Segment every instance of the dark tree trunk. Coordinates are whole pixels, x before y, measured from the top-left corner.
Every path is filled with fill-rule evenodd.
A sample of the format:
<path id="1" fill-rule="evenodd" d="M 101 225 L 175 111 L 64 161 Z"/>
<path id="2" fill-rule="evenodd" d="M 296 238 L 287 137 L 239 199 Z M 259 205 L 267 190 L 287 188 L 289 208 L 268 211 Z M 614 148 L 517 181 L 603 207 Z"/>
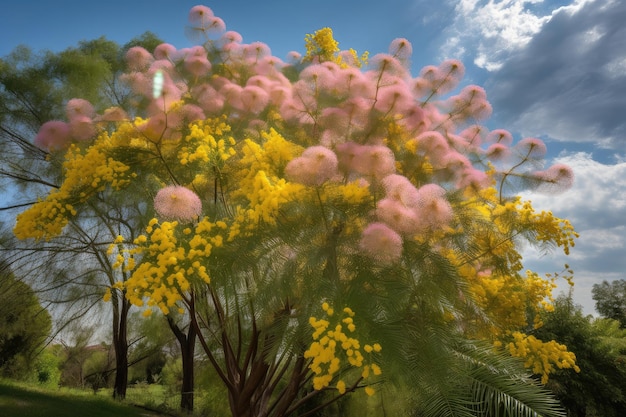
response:
<path id="1" fill-rule="evenodd" d="M 112 300 L 113 304 L 113 345 L 115 352 L 115 378 L 113 390 L 113 398 L 121 400 L 126 397 L 128 379 L 128 351 L 127 330 L 128 312 L 130 308 L 130 304 L 123 294 L 118 292 L 118 298 Z"/>
<path id="2" fill-rule="evenodd" d="M 181 350 L 183 378 L 182 383 L 180 408 L 190 413 L 193 413 L 194 403 L 194 361 L 196 337 L 196 330 L 194 326 L 190 325 L 186 336 L 170 316 L 167 316 L 168 324 L 178 340 Z"/>

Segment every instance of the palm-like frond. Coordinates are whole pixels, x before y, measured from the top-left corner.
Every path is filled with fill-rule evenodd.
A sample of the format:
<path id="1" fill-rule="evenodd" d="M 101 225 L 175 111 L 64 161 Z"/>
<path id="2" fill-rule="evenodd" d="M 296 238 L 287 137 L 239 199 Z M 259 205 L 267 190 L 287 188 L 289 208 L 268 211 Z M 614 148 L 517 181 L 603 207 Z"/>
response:
<path id="1" fill-rule="evenodd" d="M 485 343 L 456 339 L 447 337 L 447 346 L 437 351 L 434 345 L 429 351 L 422 346 L 422 350 L 426 355 L 413 358 L 419 363 L 414 366 L 419 370 L 420 378 L 416 387 L 417 400 L 415 415 L 422 417 L 433 416 L 536 417 L 557 417 L 565 415 L 558 402 L 549 393 L 527 374 L 518 359 L 494 351 L 492 347 Z M 441 334 L 437 332 L 438 336 L 422 340 L 431 343 L 437 340 Z"/>

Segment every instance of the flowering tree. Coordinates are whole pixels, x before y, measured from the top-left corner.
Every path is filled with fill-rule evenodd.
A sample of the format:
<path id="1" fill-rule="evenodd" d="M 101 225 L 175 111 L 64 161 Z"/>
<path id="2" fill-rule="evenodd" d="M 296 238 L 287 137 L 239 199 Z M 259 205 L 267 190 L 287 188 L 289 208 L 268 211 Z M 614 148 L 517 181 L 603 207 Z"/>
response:
<path id="1" fill-rule="evenodd" d="M 271 55 L 267 44 L 246 44 L 205 6 L 195 6 L 189 20 L 202 45 L 181 50 L 164 43 L 151 52 L 136 46 L 126 53 L 130 70 L 121 77 L 137 96 L 131 109 L 111 108 L 97 115 L 88 101 L 75 99 L 67 103 L 67 121 L 44 122 L 34 142 L 62 164 L 62 184 L 18 216 L 14 232 L 21 239 L 56 239 L 72 221 L 114 204 L 120 233 L 110 243 L 108 255 L 121 278 L 105 290 L 104 298 L 121 297 L 151 313 L 187 317 L 206 357 L 226 387 L 233 417 L 311 415 L 356 391 L 381 399 L 387 386 L 414 386 L 412 407 L 429 416 L 506 408 L 516 415 L 559 415 L 557 407 L 509 359 L 518 357 L 545 382 L 553 368 L 576 368 L 574 355 L 557 342 L 538 340 L 531 331 L 541 325 L 538 313 L 549 308 L 554 281 L 523 270 L 520 245 L 558 246 L 568 253 L 576 234 L 568 221 L 535 210 L 513 193 L 527 186 L 557 192 L 572 184 L 572 170 L 562 164 L 543 169 L 544 143 L 532 137 L 515 142 L 509 132 L 480 125 L 492 113 L 484 89 L 470 84 L 454 93 L 463 76 L 463 65 L 455 59 L 424 68 L 417 77 L 410 74 L 411 43 L 404 39 L 393 40 L 388 52 L 371 56 L 339 48 L 328 27 L 306 37 L 306 55 L 291 54 L 287 63 Z"/>

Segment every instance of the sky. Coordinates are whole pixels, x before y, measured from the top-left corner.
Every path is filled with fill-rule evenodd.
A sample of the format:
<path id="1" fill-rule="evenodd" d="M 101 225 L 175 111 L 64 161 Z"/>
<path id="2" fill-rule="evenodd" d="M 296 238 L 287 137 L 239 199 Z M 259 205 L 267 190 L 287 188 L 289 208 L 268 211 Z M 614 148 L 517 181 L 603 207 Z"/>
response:
<path id="1" fill-rule="evenodd" d="M 4 4 L 0 16 L 0 58 L 21 43 L 34 49 L 58 51 L 101 36 L 123 44 L 149 30 L 179 49 L 193 44 L 185 35 L 188 11 L 193 5 L 204 4 L 225 21 L 227 29 L 240 32 L 244 43 L 259 41 L 268 44 L 275 56 L 285 59 L 290 51 L 304 51 L 304 35 L 324 27 L 331 27 L 342 49 L 352 48 L 374 54 L 386 51 L 394 38 L 407 38 L 413 45 L 412 70 L 415 77 L 423 66 L 439 63 L 446 58 L 461 59 L 466 67 L 465 83 L 484 86 L 494 111 L 486 126 L 510 130 L 516 139 L 538 136 L 548 144 L 548 163 L 561 162 L 571 166 L 576 176 L 574 186 L 567 192 L 557 195 L 522 194 L 538 209 L 551 210 L 556 216 L 569 219 L 581 236 L 567 258 L 557 251 L 547 254 L 524 250 L 526 267 L 540 273 L 560 272 L 566 262 L 575 271 L 573 297 L 587 314 L 595 314 L 591 290 L 594 283 L 626 278 L 626 85 L 626 0 L 320 0 L 314 1 L 280 0 L 219 0 L 202 2 L 182 0 L 110 0 L 99 2 L 68 0 L 23 0 Z M 556 293 L 568 290 L 568 286 L 562 281 Z"/>

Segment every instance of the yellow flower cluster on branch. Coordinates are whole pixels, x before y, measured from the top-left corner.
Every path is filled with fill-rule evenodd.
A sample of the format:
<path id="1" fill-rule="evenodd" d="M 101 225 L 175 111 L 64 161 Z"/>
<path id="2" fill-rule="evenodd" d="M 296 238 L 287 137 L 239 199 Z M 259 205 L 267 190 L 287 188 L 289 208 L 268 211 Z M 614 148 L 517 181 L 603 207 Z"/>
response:
<path id="1" fill-rule="evenodd" d="M 324 302 L 322 308 L 329 319 L 319 319 L 310 316 L 309 323 L 314 329 L 312 336 L 313 341 L 304 354 L 305 358 L 310 359 L 309 368 L 313 373 L 313 386 L 315 390 L 321 390 L 330 386 L 336 374 L 346 370 L 346 363 L 352 367 L 361 370 L 361 374 L 357 379 L 355 386 L 360 382 L 374 376 L 379 376 L 382 372 L 378 364 L 373 362 L 372 354 L 382 351 L 381 346 L 377 343 L 372 345 L 366 344 L 362 348 L 360 341 L 354 337 L 348 336 L 355 333 L 356 329 L 353 318 L 355 314 L 348 306 L 342 310 L 342 318 L 336 320 L 336 324 L 331 326 L 331 319 L 335 314 L 333 309 L 328 303 Z M 341 395 L 346 392 L 346 381 L 340 379 L 335 383 L 335 387 Z M 365 390 L 368 395 L 373 395 L 375 391 L 371 386 L 366 386 Z M 363 351 L 368 358 L 364 356 Z"/>
<path id="2" fill-rule="evenodd" d="M 129 256 L 119 263 L 119 268 L 126 262 L 126 270 L 132 270 L 132 275 L 122 285 L 131 303 L 143 307 L 145 298 L 149 307 L 156 306 L 165 314 L 169 313 L 170 309 L 178 304 L 192 287 L 194 278 L 207 284 L 211 281 L 206 265 L 213 249 L 223 245 L 223 234 L 228 227 L 224 221 L 212 222 L 203 217 L 194 228 L 184 226 L 175 221 L 159 223 L 156 218 L 150 221 L 145 232 L 133 241 L 135 247 L 129 250 Z M 134 258 L 138 256 L 142 257 L 136 267 Z"/>
<path id="3" fill-rule="evenodd" d="M 131 171 L 129 166 L 109 156 L 107 152 L 111 146 L 111 141 L 107 133 L 103 132 L 93 144 L 85 149 L 73 143 L 66 153 L 62 167 L 63 181 L 59 188 L 52 191 L 48 195 L 17 216 L 17 222 L 13 232 L 20 239 L 30 238 L 47 240 L 60 234 L 70 218 L 77 214 L 75 207 L 80 204 L 85 202 L 95 194 L 103 191 L 108 187 L 117 191 L 127 186 L 136 175 Z"/>
<path id="4" fill-rule="evenodd" d="M 513 340 L 507 346 L 508 350 L 513 356 L 520 357 L 525 359 L 525 366 L 530 369 L 536 374 L 541 375 L 541 379 L 544 384 L 548 381 L 549 374 L 557 368 L 562 369 L 573 368 L 576 372 L 580 372 L 580 368 L 575 364 L 576 358 L 575 354 L 568 351 L 566 346 L 555 341 L 544 342 L 530 335 L 519 332 L 512 333 Z"/>
<path id="5" fill-rule="evenodd" d="M 368 62 L 369 53 L 365 52 L 359 56 L 356 50 L 352 49 L 345 51 L 347 57 L 344 58 L 340 53 L 339 43 L 334 38 L 332 28 L 326 27 L 305 36 L 305 44 L 306 52 L 303 58 L 303 62 L 311 62 L 315 61 L 320 62 L 334 62 L 343 67 L 353 65 L 360 68 Z"/>
<path id="6" fill-rule="evenodd" d="M 282 176 L 285 166 L 302 148 L 287 141 L 273 129 L 261 134 L 265 142 L 261 145 L 249 139 L 244 142 L 242 150 L 242 156 L 235 166 L 237 172 L 234 174 L 239 187 L 230 194 L 234 202 L 242 207 L 247 207 L 239 210 L 235 219 L 241 229 L 255 229 L 260 222 L 270 225 L 274 225 L 281 206 L 291 201 L 296 201 L 304 189 L 302 185 L 287 181 Z"/>
<path id="7" fill-rule="evenodd" d="M 236 154 L 236 151 L 231 147 L 235 145 L 235 139 L 231 136 L 227 136 L 232 128 L 225 122 L 224 118 L 215 118 L 191 123 L 189 127 L 190 131 L 188 135 L 184 138 L 184 144 L 178 152 L 180 164 L 186 166 L 195 162 L 207 163 L 211 166 L 221 168 L 227 160 Z"/>

